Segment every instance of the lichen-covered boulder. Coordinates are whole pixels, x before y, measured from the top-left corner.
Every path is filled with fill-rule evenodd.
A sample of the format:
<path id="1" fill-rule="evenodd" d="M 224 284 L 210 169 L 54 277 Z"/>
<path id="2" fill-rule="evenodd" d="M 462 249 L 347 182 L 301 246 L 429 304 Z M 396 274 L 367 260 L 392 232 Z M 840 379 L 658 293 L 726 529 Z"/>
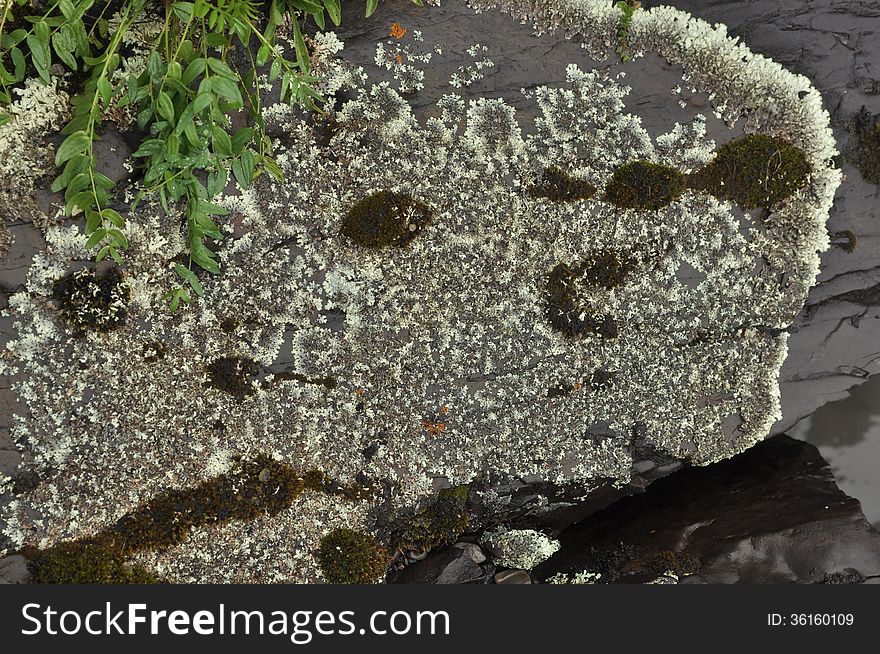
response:
<path id="1" fill-rule="evenodd" d="M 20 474 L 35 473 L 40 482 L 21 492 L 2 511 L 12 546 L 44 547 L 99 532 L 170 489 L 189 489 L 226 474 L 241 460 L 266 455 L 298 471 L 319 470 L 336 484 L 365 491 L 342 497 L 331 483 L 298 496 L 278 514 L 248 512 L 248 520 L 217 521 L 166 550 L 132 553 L 132 560 L 161 578 L 176 581 L 317 580 L 328 575 L 313 556 L 322 536 L 343 528 L 394 539 L 403 517 L 426 516 L 438 490 L 466 487 L 488 514 L 510 505 L 498 488 L 511 480 L 569 488 L 581 498 L 603 485 L 620 489 L 649 468 L 718 461 L 762 440 L 779 414 L 778 372 L 786 353 L 787 331 L 818 271 L 818 252 L 828 245 L 824 222 L 839 178 L 827 116 L 811 84 L 729 38 L 725 32 L 667 7 L 636 12 L 626 40 L 631 63 L 602 66 L 618 36 L 620 12 L 607 2 L 541 2 L 491 2 L 536 26 L 542 37 L 495 9 L 479 15 L 459 1 L 407 14 L 408 35 L 381 39 L 353 33 L 346 49 L 332 32 L 310 36 L 314 70 L 336 102 L 330 138 L 299 112 L 274 104 L 265 113 L 286 182 L 262 174 L 251 188 L 214 199 L 230 211 L 217 256 L 223 276 L 202 279 L 206 295 L 179 312 L 168 312 L 165 293 L 175 281 L 174 262 L 186 248 L 179 214 L 144 201 L 130 217 L 125 268 L 126 320 L 111 331 L 76 331 L 52 299 L 53 288 L 87 252 L 76 225 L 49 229 L 49 248 L 35 258 L 25 290 L 10 297 L 10 312 L 20 326 L 0 370 L 12 376 L 25 409 L 12 430 L 27 455 Z M 786 181 L 757 215 L 731 195 L 688 181 L 747 132 L 783 142 L 798 170 L 777 169 Z M 512 34 L 528 43 L 551 37 L 564 44 L 535 80 L 491 78 Z M 672 112 L 638 115 L 639 80 L 668 98 Z M 445 29 L 470 35 L 464 66 L 450 54 L 433 12 L 443 12 Z M 479 526 L 458 506 L 448 541 Z M 690 100 L 701 94 L 710 99 L 712 111 Z"/>

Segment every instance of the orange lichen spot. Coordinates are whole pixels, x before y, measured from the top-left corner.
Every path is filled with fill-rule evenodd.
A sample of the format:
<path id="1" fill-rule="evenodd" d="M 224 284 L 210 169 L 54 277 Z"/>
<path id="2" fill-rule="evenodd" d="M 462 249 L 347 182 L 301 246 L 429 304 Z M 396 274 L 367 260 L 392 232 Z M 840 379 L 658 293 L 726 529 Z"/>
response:
<path id="1" fill-rule="evenodd" d="M 448 412 L 448 408 L 445 404 L 440 410 L 440 415 L 446 415 Z"/>
<path id="2" fill-rule="evenodd" d="M 421 423 L 421 427 L 426 431 L 432 436 L 441 436 L 446 429 L 446 422 L 436 422 L 424 420 Z"/>
<path id="3" fill-rule="evenodd" d="M 403 62 L 403 58 L 402 54 L 398 54 L 395 56 L 395 60 L 398 64 L 402 64 Z"/>
<path id="4" fill-rule="evenodd" d="M 356 388 L 358 389 L 355 389 L 354 393 L 357 397 L 361 397 L 365 392 L 365 390 L 360 388 Z"/>
<path id="5" fill-rule="evenodd" d="M 398 23 L 392 23 L 390 30 L 389 35 L 397 39 L 401 39 L 407 34 L 407 30 Z"/>

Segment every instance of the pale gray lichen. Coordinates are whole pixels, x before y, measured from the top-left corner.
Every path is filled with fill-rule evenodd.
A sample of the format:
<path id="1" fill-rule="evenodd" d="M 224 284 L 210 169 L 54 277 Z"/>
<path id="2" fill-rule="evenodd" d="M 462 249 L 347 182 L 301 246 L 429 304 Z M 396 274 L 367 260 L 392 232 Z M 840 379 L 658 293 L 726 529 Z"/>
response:
<path id="1" fill-rule="evenodd" d="M 565 584 L 586 585 L 591 585 L 601 583 L 602 574 L 597 572 L 583 571 L 574 574 L 558 573 L 546 580 L 546 583 L 561 585 Z"/>
<path id="2" fill-rule="evenodd" d="M 35 78 L 28 78 L 22 87 L 13 89 L 15 100 L 3 110 L 11 119 L 0 127 L 0 218 L 11 221 L 22 220 L 30 221 L 40 227 L 46 226 L 55 216 L 53 211 L 49 216 L 37 200 L 37 181 L 54 172 L 54 147 L 47 137 L 62 127 L 70 109 L 68 93 L 62 89 L 63 78 L 53 78 L 48 85 Z"/>
<path id="3" fill-rule="evenodd" d="M 26 411 L 13 418 L 12 436 L 28 453 L 26 467 L 41 471 L 42 483 L 2 509 L 11 541 L 41 546 L 95 532 L 165 488 L 190 486 L 224 466 L 224 458 L 266 453 L 304 470 L 319 468 L 344 484 L 362 476 L 383 481 L 395 506 L 412 506 L 432 493 L 435 479 L 467 484 L 485 472 L 593 487 L 605 478 L 626 484 L 633 462 L 634 435 L 666 455 L 703 464 L 736 454 L 766 435 L 779 413 L 778 378 L 790 326 L 818 272 L 818 252 L 828 246 L 824 223 L 840 174 L 829 162 L 834 149 L 826 114 L 809 82 L 743 50 L 720 30 L 663 7 L 635 14 L 632 51 L 654 47 L 683 66 L 689 84 L 711 93 L 726 118 L 750 109 L 749 128 L 788 138 L 807 153 L 814 171 L 811 186 L 792 197 L 766 226 L 743 226 L 730 204 L 691 190 L 661 211 L 618 210 L 600 199 L 611 170 L 634 159 L 657 160 L 686 172 L 712 159 L 702 116 L 653 140 L 622 102 L 631 91 L 618 76 L 571 64 L 564 84 L 533 89 L 529 94 L 541 111 L 530 132 L 521 129 L 515 108 L 501 99 L 443 97 L 435 114 L 420 124 L 407 100 L 388 83 L 370 84 L 362 68 L 344 60 L 335 36 L 316 36 L 315 69 L 327 89 L 345 90 L 349 99 L 334 115 L 337 127 L 328 146 L 315 126 L 287 108 L 269 108 L 265 120 L 287 139 L 277 158 L 289 181 L 281 184 L 262 174 L 245 193 L 219 199 L 233 213 L 218 255 L 224 275 L 203 280 L 206 296 L 179 313 L 170 314 L 162 294 L 175 283 L 174 258 L 186 251 L 178 212 L 143 203 L 129 222 L 126 277 L 130 293 L 127 324 L 112 332 L 71 341 L 49 299 L 52 282 L 86 254 L 78 229 L 50 228 L 47 251 L 35 256 L 25 291 L 11 296 L 9 310 L 19 332 L 0 361 L 0 374 L 10 374 Z M 161 554 L 141 554 L 142 563 L 171 580 L 210 581 L 319 578 L 311 553 L 323 533 L 339 526 L 367 525 L 371 505 L 304 496 L 289 512 L 248 525 L 235 523 L 195 533 L 191 541 Z M 566 339 L 545 320 L 546 277 L 555 266 L 608 249 L 639 253 L 639 269 L 620 287 L 603 291 L 603 307 L 621 327 L 618 339 Z M 379 190 L 405 194 L 433 209 L 434 219 L 408 247 L 376 251 L 359 248 L 338 234 L 342 217 L 361 197 Z M 494 3 L 546 29 L 561 27 L 598 48 L 616 31 L 617 12 L 609 2 L 558 1 Z M 594 199 L 556 204 L 525 193 L 537 173 L 555 164 L 600 189 Z M 209 364 L 219 357 L 246 358 L 271 373 L 241 400 L 209 385 Z M 684 284 L 676 274 L 685 265 L 704 276 L 698 284 Z M 589 381 L 598 368 L 610 373 L 615 382 L 597 389 Z M 165 357 L 143 357 L 144 347 L 165 343 Z M 298 381 L 327 376 L 337 380 L 334 388 Z M 548 399 L 547 389 L 562 385 L 572 392 Z"/>
<path id="4" fill-rule="evenodd" d="M 546 560 L 560 549 L 560 542 L 532 529 L 514 529 L 510 530 L 500 529 L 484 535 L 484 540 L 488 545 L 494 561 L 498 565 L 511 568 L 530 570 Z"/>

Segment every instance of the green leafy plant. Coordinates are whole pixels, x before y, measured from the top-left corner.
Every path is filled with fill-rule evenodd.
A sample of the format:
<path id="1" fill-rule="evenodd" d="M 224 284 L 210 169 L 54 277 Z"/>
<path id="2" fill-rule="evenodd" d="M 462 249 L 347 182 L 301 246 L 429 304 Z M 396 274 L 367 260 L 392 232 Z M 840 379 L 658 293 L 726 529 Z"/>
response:
<path id="1" fill-rule="evenodd" d="M 114 182 L 99 171 L 94 146 L 101 136 L 101 124 L 111 109 L 131 108 L 145 136 L 132 156 L 140 161 L 144 179 L 134 204 L 146 196 L 156 196 L 167 211 L 175 202 L 185 206 L 188 259 L 173 264 L 181 285 L 166 294 L 172 310 L 205 292 L 197 271 L 220 274 L 220 266 L 209 242 L 223 239 L 215 219 L 226 211 L 212 200 L 226 188 L 231 176 L 243 189 L 264 172 L 282 180 L 282 171 L 272 157 L 272 144 L 265 132 L 258 79 L 261 74 L 280 84 L 281 101 L 315 110 L 326 102 L 314 88 L 318 79 L 311 75 L 310 56 L 300 23 L 310 18 L 322 30 L 329 21 L 338 26 L 342 17 L 341 0 L 225 0 L 97 2 L 93 0 L 59 0 L 39 3 L 28 0 L 6 0 L 0 10 L 0 105 L 11 102 L 11 90 L 31 73 L 50 84 L 56 64 L 68 69 L 82 85 L 72 99 L 73 113 L 56 154 L 56 165 L 61 169 L 51 188 L 64 194 L 67 215 L 83 216 L 88 248 L 95 251 L 97 260 L 109 257 L 121 264 L 128 245 L 122 208 L 114 208 Z M 164 24 L 149 53 L 146 68 L 138 75 L 119 75 L 124 36 L 140 19 L 163 12 Z M 291 22 L 294 57 L 286 58 L 276 41 L 276 32 L 287 21 Z M 229 113 L 241 110 L 247 113 L 247 125 L 234 131 Z M 379 0 L 366 0 L 366 16 L 374 14 Z M 111 30 L 107 15 L 117 8 L 118 24 Z M 230 53 L 242 53 L 247 63 L 232 64 Z M 39 5 L 40 13 L 26 14 Z M 16 26 L 6 35 L 5 25 Z"/>
<path id="2" fill-rule="evenodd" d="M 636 0 L 619 0 L 616 7 L 621 10 L 622 14 L 620 20 L 618 30 L 618 35 L 617 52 L 625 64 L 631 60 L 630 47 L 630 31 L 635 11 L 641 7 L 641 3 Z"/>

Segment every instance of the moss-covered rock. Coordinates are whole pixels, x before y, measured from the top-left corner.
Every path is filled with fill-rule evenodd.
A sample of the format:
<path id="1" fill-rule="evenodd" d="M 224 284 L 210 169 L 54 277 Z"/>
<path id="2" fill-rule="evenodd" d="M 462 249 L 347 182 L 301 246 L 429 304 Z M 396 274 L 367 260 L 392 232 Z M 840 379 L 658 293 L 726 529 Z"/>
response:
<path id="1" fill-rule="evenodd" d="M 322 538 L 317 553 L 318 564 L 327 582 L 338 584 L 364 584 L 375 583 L 384 576 L 390 557 L 388 550 L 372 535 L 346 528 L 342 528 L 331 532 Z"/>
<path id="2" fill-rule="evenodd" d="M 540 178 L 527 191 L 530 196 L 538 198 L 546 198 L 554 202 L 567 202 L 588 199 L 594 196 L 597 190 L 595 186 L 588 182 L 573 177 L 561 169 L 554 166 L 544 170 Z"/>
<path id="3" fill-rule="evenodd" d="M 434 548 L 455 543 L 462 534 L 466 532 L 470 524 L 470 516 L 468 504 L 469 485 L 461 485 L 453 488 L 441 490 L 433 501 L 422 510 L 404 519 L 397 529 L 395 540 L 399 549 L 428 551 Z"/>
<path id="4" fill-rule="evenodd" d="M 127 305 L 129 297 L 129 290 L 119 269 L 112 268 L 99 275 L 92 269 L 84 268 L 68 274 L 55 282 L 52 296 L 59 306 L 60 311 L 76 333 L 91 331 L 107 332 L 124 324 L 127 314 Z"/>
<path id="5" fill-rule="evenodd" d="M 727 200 L 743 208 L 771 207 L 788 198 L 810 181 L 811 167 L 803 151 L 783 139 L 761 134 L 752 134 L 730 142 L 719 148 L 714 160 L 692 175 L 688 182 L 692 188 L 706 191 L 720 199 Z"/>
<path id="6" fill-rule="evenodd" d="M 627 163 L 615 170 L 605 190 L 605 200 L 620 208 L 647 210 L 656 210 L 671 204 L 683 194 L 686 188 L 686 176 L 675 168 L 640 160 Z"/>
<path id="7" fill-rule="evenodd" d="M 121 555 L 114 550 L 97 545 L 75 542 L 64 543 L 47 550 L 25 552 L 29 559 L 28 567 L 32 573 L 32 583 L 55 584 L 145 584 L 160 583 L 159 579 L 141 567 L 132 565 L 126 565 Z"/>
<path id="8" fill-rule="evenodd" d="M 341 233 L 362 247 L 377 248 L 392 246 L 402 246 L 414 239 L 431 218 L 431 211 L 427 206 L 404 194 L 387 191 L 380 191 L 366 196 L 354 205 L 342 220 Z"/>

